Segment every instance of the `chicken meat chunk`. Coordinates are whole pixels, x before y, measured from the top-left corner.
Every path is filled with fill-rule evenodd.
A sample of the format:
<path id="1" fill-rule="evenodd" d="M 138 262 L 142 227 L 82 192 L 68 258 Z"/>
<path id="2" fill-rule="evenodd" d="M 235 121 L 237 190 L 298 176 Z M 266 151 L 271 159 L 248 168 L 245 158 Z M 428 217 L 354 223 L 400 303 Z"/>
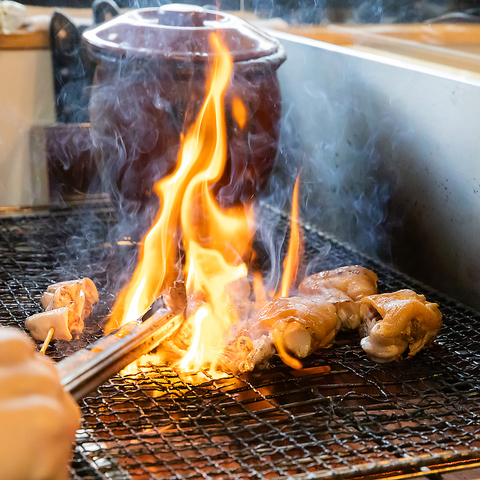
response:
<path id="1" fill-rule="evenodd" d="M 54 338 L 62 340 L 69 341 L 73 338 L 69 328 L 69 312 L 67 307 L 64 307 L 35 314 L 27 318 L 25 322 L 25 326 L 35 340 L 43 341 L 47 336 L 50 328 L 54 328 Z"/>
<path id="2" fill-rule="evenodd" d="M 90 315 L 94 305 L 99 299 L 96 287 L 92 280 L 88 278 L 83 279 L 61 282 L 49 286 L 41 298 L 40 303 L 45 308 L 44 312 L 33 315 L 26 320 L 25 325 L 34 339 L 41 341 L 45 340 L 50 328 L 54 328 L 54 339 L 58 339 L 70 341 L 73 335 L 80 334 L 84 328 L 84 320 Z"/>
<path id="3" fill-rule="evenodd" d="M 301 283 L 299 287 L 299 292 L 305 295 L 313 295 L 320 294 L 326 290 L 336 289 L 341 291 L 354 300 L 359 300 L 365 296 L 376 294 L 378 277 L 374 272 L 364 267 L 357 265 L 341 267 L 333 270 L 323 271 L 305 278 Z"/>
<path id="4" fill-rule="evenodd" d="M 442 325 L 442 315 L 436 303 L 427 302 L 426 297 L 406 289 L 391 293 L 367 296 L 362 299 L 362 315 L 364 319 L 361 329 L 362 338 L 361 345 L 369 358 L 378 363 L 384 363 L 399 359 L 408 350 L 408 357 L 413 356 L 435 339 Z"/>
<path id="5" fill-rule="evenodd" d="M 341 326 L 342 330 L 355 330 L 361 325 L 360 304 L 359 300 L 365 296 L 377 293 L 377 283 L 378 277 L 374 272 L 361 266 L 355 265 L 320 272 L 304 279 L 299 286 L 299 294 L 310 297 L 314 297 L 318 300 L 335 304 L 337 307 L 337 312 L 341 320 Z"/>
<path id="6" fill-rule="evenodd" d="M 299 360 L 322 348 L 327 348 L 332 344 L 341 325 L 336 306 L 331 303 L 320 301 L 314 298 L 300 297 L 280 297 L 267 304 L 238 334 L 236 338 L 236 361 L 240 371 L 252 371 L 256 366 L 265 366 L 276 351 L 285 363 L 293 368 L 299 369 L 303 366 Z"/>

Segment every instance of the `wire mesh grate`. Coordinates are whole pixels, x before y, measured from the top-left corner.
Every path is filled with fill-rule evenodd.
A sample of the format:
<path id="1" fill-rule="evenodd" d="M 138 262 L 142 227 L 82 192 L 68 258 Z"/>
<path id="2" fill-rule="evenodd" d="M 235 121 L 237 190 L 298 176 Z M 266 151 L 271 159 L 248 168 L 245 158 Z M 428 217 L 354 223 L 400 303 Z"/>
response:
<path id="1" fill-rule="evenodd" d="M 444 315 L 444 327 L 434 346 L 408 361 L 382 365 L 371 363 L 360 348 L 357 334 L 340 334 L 334 347 L 308 359 L 303 370 L 295 371 L 279 362 L 266 371 L 217 379 L 202 374 L 200 383 L 192 385 L 167 366 L 145 363 L 133 374 L 117 375 L 82 402 L 83 424 L 78 434 L 71 476 L 75 479 L 105 479 L 262 478 L 348 478 L 366 474 L 410 469 L 480 456 L 479 347 L 480 316 L 446 297 L 307 228 L 306 233 L 306 256 L 319 259 L 319 268 L 326 269 L 348 264 L 361 264 L 375 271 L 379 277 L 379 292 L 411 287 L 426 294 L 428 300 L 438 302 Z M 58 360 L 101 336 L 103 319 L 111 306 L 118 287 L 119 272 L 127 271 L 137 248 L 132 242 L 115 240 L 111 232 L 116 220 L 111 208 L 97 206 L 0 219 L 1 284 L 0 289 L 0 324 L 23 327 L 25 317 L 39 311 L 39 297 L 49 283 L 88 275 L 99 287 L 101 303 L 80 339 L 69 342 L 57 342 L 48 349 L 49 355 Z"/>

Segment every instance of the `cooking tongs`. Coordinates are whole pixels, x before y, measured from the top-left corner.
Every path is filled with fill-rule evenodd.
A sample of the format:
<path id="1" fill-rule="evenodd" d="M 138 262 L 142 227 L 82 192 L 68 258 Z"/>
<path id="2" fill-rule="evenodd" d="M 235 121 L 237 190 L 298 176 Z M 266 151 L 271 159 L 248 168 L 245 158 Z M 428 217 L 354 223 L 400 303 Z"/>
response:
<path id="1" fill-rule="evenodd" d="M 75 400 L 78 401 L 135 360 L 148 353 L 176 332 L 183 320 L 183 316 L 174 314 L 168 309 L 163 307 L 163 302 L 159 298 L 140 319 L 126 324 L 120 328 L 58 363 L 57 367 L 65 390 L 71 393 Z"/>

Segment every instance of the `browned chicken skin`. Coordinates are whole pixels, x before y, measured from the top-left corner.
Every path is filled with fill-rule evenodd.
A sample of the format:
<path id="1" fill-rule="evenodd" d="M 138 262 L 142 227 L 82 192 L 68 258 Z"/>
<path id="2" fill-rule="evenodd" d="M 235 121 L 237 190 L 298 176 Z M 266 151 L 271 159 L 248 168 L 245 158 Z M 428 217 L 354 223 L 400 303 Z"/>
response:
<path id="1" fill-rule="evenodd" d="M 239 370 L 244 371 L 251 371 L 258 365 L 265 363 L 274 355 L 275 349 L 286 364 L 294 368 L 302 368 L 298 358 L 304 358 L 320 348 L 326 348 L 332 344 L 341 325 L 335 305 L 322 301 L 318 301 L 314 298 L 300 297 L 280 297 L 267 304 L 243 330 L 237 335 L 237 347 L 239 351 Z"/>
<path id="2" fill-rule="evenodd" d="M 337 311 L 342 323 L 341 328 L 344 330 L 352 330 L 357 328 L 361 325 L 360 305 L 359 300 L 366 295 L 371 295 L 377 293 L 377 283 L 378 277 L 374 272 L 361 266 L 356 265 L 343 267 L 332 270 L 320 272 L 304 279 L 299 286 L 299 294 L 314 298 L 337 305 Z"/>
<path id="3" fill-rule="evenodd" d="M 337 289 L 356 301 L 365 296 L 376 294 L 378 277 L 374 272 L 359 265 L 341 267 L 333 270 L 323 271 L 305 278 L 301 283 L 299 287 L 299 293 L 305 295 L 322 295 L 326 292 Z"/>
<path id="4" fill-rule="evenodd" d="M 380 363 L 389 362 L 400 358 L 405 351 L 409 349 L 408 356 L 413 356 L 424 347 L 430 344 L 438 334 L 442 324 L 442 315 L 436 303 L 428 302 L 424 296 L 418 294 L 411 290 L 401 290 L 397 292 L 368 296 L 362 299 L 362 314 L 365 319 L 361 330 L 364 337 L 361 341 L 361 345 L 371 359 Z"/>

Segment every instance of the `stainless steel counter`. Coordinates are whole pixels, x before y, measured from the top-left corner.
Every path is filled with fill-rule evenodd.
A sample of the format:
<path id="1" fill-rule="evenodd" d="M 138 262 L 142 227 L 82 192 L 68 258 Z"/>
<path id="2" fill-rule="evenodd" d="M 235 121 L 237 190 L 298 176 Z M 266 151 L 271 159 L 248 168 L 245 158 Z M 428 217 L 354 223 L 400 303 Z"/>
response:
<path id="1" fill-rule="evenodd" d="M 462 71 L 446 71 L 428 64 L 416 64 L 280 33 L 271 32 L 281 40 L 289 58 L 279 71 L 284 103 L 285 124 L 279 169 L 291 174 L 297 166 L 303 165 L 303 194 L 306 205 L 304 215 L 311 222 L 342 240 L 350 242 L 362 251 L 392 263 L 405 272 L 475 307 L 480 306 L 480 80 L 462 75 Z"/>

